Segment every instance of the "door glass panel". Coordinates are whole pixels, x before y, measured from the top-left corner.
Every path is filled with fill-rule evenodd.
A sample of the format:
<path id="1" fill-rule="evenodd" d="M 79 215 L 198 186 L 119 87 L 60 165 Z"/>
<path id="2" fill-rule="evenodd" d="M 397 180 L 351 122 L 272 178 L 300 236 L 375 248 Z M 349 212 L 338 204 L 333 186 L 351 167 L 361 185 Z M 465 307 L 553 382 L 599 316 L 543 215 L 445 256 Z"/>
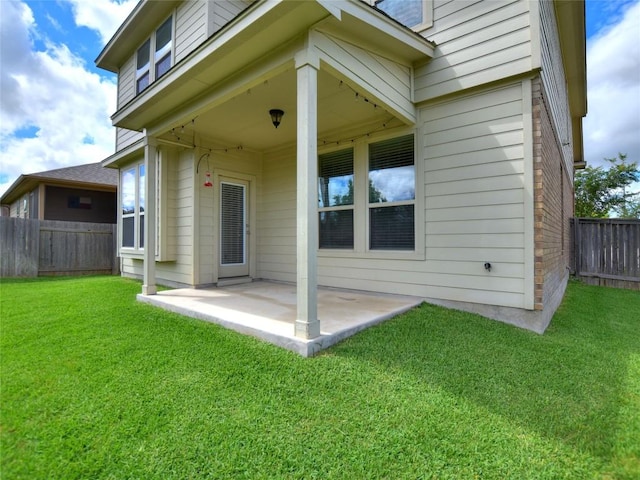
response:
<path id="1" fill-rule="evenodd" d="M 221 261 L 221 265 L 240 264 L 245 264 L 245 186 L 226 183 L 221 183 L 221 253 L 220 257 Z"/>

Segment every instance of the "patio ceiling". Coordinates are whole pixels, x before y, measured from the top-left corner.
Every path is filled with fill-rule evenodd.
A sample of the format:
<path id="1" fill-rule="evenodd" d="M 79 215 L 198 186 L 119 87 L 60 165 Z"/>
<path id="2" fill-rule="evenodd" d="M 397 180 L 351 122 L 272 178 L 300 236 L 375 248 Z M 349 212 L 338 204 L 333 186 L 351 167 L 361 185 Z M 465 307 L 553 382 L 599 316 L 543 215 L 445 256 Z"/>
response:
<path id="1" fill-rule="evenodd" d="M 183 143 L 200 145 L 203 138 L 231 148 L 236 146 L 259 151 L 263 151 L 295 143 L 297 119 L 296 96 L 296 72 L 292 65 L 290 69 L 273 77 L 192 119 L 184 119 L 182 125 L 177 125 L 159 138 Z M 394 116 L 378 105 L 376 100 L 365 92 L 359 92 L 356 101 L 356 91 L 330 73 L 321 68 L 318 74 L 318 122 L 319 142 L 332 143 L 339 140 L 348 140 L 354 135 L 366 133 L 374 129 L 382 128 L 383 124 L 400 125 L 400 120 L 393 121 Z M 285 112 L 280 126 L 275 129 L 268 114 L 270 109 L 280 109 Z"/>

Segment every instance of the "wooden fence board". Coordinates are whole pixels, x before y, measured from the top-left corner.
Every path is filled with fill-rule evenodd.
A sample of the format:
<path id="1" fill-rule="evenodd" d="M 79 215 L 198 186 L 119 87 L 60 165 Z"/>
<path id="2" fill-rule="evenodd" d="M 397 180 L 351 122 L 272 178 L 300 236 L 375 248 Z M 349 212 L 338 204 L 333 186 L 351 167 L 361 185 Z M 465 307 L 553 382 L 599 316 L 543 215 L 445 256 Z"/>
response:
<path id="1" fill-rule="evenodd" d="M 71 275 L 104 273 L 109 274 L 119 274 L 119 262 L 117 257 L 116 226 L 111 224 L 38 220 L 0 217 L 0 253 L 2 260 L 1 277 L 34 277 L 40 275 Z"/>
<path id="2" fill-rule="evenodd" d="M 18 277 L 32 277 L 37 276 L 38 268 L 38 222 L 34 220 L 29 220 L 14 218 L 0 217 L 0 273 L 1 277 L 13 276 Z"/>
<path id="3" fill-rule="evenodd" d="M 578 218 L 573 219 L 574 269 L 576 276 L 583 278 L 587 283 L 620 287 L 640 290 L 640 220 L 618 219 L 591 219 Z"/>

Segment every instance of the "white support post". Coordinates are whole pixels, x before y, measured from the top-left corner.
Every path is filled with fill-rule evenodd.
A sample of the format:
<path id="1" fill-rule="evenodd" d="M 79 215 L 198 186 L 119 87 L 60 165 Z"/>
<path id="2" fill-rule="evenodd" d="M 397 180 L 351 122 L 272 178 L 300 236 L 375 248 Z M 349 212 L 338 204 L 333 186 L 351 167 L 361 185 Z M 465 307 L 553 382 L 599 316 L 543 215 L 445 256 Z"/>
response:
<path id="1" fill-rule="evenodd" d="M 142 295 L 155 295 L 157 291 L 155 269 L 156 235 L 157 211 L 156 212 L 157 150 L 157 146 L 155 139 L 145 136 L 144 158 L 145 174 L 145 180 L 144 187 L 145 191 L 144 220 L 144 261 Z"/>
<path id="2" fill-rule="evenodd" d="M 317 74 L 319 67 L 319 60 L 312 46 L 296 55 L 297 85 L 297 315 L 295 325 L 295 336 L 307 339 L 320 336 L 320 324 L 317 314 L 317 260 L 318 230 L 317 207 Z"/>

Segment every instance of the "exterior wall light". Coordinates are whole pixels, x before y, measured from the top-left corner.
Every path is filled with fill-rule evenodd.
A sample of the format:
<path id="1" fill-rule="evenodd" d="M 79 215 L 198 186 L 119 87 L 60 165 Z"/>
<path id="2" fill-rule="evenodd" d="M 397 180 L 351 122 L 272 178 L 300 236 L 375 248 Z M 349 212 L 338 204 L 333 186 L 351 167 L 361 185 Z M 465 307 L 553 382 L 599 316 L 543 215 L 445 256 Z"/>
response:
<path id="1" fill-rule="evenodd" d="M 282 117 L 285 113 L 281 110 L 279 109 L 271 109 L 269 112 L 273 124 L 275 128 L 278 128 L 281 122 Z"/>

